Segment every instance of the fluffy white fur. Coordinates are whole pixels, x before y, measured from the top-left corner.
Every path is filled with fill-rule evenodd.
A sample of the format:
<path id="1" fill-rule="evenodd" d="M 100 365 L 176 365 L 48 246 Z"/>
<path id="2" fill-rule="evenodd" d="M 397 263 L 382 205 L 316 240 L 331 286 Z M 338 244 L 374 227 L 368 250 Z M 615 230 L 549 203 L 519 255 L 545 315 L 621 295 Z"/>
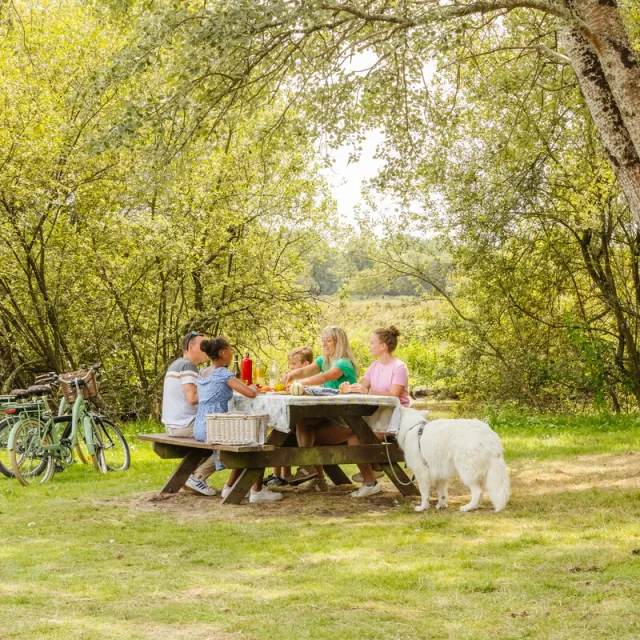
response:
<path id="1" fill-rule="evenodd" d="M 421 504 L 415 507 L 415 511 L 422 511 L 429 507 L 429 494 L 431 485 L 435 485 L 438 499 L 436 509 L 447 508 L 448 487 L 451 480 L 457 475 L 471 491 L 471 501 L 459 509 L 463 511 L 470 511 L 478 508 L 485 490 L 497 512 L 505 508 L 510 495 L 510 482 L 503 454 L 503 447 L 497 434 L 485 423 L 477 419 L 438 419 L 426 422 L 423 412 L 403 407 L 398 438 L 399 446 L 404 450 L 406 464 L 413 472 L 418 483 L 422 499 Z M 425 423 L 422 436 L 418 438 L 419 424 Z"/>

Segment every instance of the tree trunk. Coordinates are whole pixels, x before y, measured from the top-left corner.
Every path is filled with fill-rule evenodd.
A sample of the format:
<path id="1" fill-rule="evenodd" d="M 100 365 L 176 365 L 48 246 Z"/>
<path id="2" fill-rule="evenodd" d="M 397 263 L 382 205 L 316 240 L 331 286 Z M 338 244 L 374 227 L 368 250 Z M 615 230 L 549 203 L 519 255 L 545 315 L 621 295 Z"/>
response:
<path id="1" fill-rule="evenodd" d="M 640 407 L 640 354 L 638 353 L 635 335 L 628 323 L 622 303 L 618 294 L 613 274 L 610 265 L 609 242 L 606 231 L 599 233 L 601 244 L 597 251 L 592 248 L 593 231 L 587 228 L 581 235 L 580 246 L 588 273 L 594 283 L 600 291 L 602 300 L 611 310 L 615 317 L 619 336 L 623 339 L 618 342 L 627 350 L 629 366 L 627 374 L 631 380 L 633 386 L 632 390 L 636 399 L 637 406 Z"/>
<path id="2" fill-rule="evenodd" d="M 591 45 L 578 29 L 570 28 L 563 35 L 563 42 L 573 69 L 577 77 L 588 108 L 599 132 L 604 147 L 608 154 L 611 164 L 626 197 L 636 222 L 640 225 L 640 158 L 622 115 L 617 101 L 609 84 L 598 55 Z"/>
<path id="3" fill-rule="evenodd" d="M 586 35 L 597 53 L 606 79 L 617 104 L 622 119 L 630 136 L 637 153 L 640 153 L 640 66 L 637 54 L 634 50 L 616 0 L 569 0 L 574 9 L 590 30 Z"/>

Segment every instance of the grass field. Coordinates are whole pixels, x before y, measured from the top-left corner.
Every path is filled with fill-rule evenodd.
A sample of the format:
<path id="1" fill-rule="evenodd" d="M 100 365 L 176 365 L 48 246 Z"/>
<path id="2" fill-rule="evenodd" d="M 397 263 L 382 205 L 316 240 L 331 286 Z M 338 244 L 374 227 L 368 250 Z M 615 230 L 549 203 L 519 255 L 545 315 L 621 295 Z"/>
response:
<path id="1" fill-rule="evenodd" d="M 92 468 L 79 465 L 55 476 L 49 485 L 24 488 L 12 480 L 0 480 L 0 507 L 3 539 L 0 551 L 0 638 L 128 638 L 365 639 L 640 638 L 640 492 L 640 426 L 635 418 L 519 418 L 493 421 L 504 442 L 513 482 L 513 497 L 505 513 L 493 514 L 487 502 L 479 512 L 464 515 L 456 509 L 469 498 L 464 486 L 453 485 L 449 511 L 412 512 L 417 499 L 402 500 L 391 485 L 372 499 L 355 502 L 343 486 L 324 496 L 301 495 L 289 489 L 280 504 L 221 507 L 218 500 L 182 494 L 157 502 L 155 493 L 176 463 L 157 459 L 146 444 L 136 443 L 130 426 L 134 462 L 129 473 L 99 477 Z M 215 475 L 213 485 L 220 489 L 227 474 Z"/>

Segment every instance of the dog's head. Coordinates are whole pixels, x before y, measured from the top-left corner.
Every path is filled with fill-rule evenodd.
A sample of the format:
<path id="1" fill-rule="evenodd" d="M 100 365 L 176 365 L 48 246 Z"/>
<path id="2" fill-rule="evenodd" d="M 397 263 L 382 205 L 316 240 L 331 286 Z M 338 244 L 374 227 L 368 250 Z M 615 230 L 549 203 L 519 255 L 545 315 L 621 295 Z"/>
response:
<path id="1" fill-rule="evenodd" d="M 398 433 L 398 442 L 402 448 L 403 446 L 407 431 L 412 427 L 424 421 L 429 413 L 429 410 L 418 410 L 401 406 L 401 412 L 400 423 Z"/>

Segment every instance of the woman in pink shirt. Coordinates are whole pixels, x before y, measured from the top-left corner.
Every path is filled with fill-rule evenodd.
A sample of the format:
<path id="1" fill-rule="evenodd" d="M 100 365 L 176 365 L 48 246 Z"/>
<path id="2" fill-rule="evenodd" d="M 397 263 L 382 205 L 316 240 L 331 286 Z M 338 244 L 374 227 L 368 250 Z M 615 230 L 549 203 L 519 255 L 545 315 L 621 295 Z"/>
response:
<path id="1" fill-rule="evenodd" d="M 402 406 L 408 407 L 410 403 L 408 391 L 408 367 L 392 354 L 397 346 L 400 331 L 392 325 L 387 328 L 379 328 L 374 330 L 370 336 L 369 349 L 371 355 L 378 358 L 367 370 L 359 384 L 343 383 L 340 387 L 341 393 L 354 393 L 384 396 L 394 396 L 398 398 Z M 366 497 L 377 493 L 382 489 L 376 480 L 371 464 L 359 464 L 364 484 L 360 489 L 352 494 L 355 497 Z M 358 445 L 362 443 L 353 434 L 347 442 L 352 445 Z M 383 439 L 385 434 L 377 433 L 378 439 Z"/>

